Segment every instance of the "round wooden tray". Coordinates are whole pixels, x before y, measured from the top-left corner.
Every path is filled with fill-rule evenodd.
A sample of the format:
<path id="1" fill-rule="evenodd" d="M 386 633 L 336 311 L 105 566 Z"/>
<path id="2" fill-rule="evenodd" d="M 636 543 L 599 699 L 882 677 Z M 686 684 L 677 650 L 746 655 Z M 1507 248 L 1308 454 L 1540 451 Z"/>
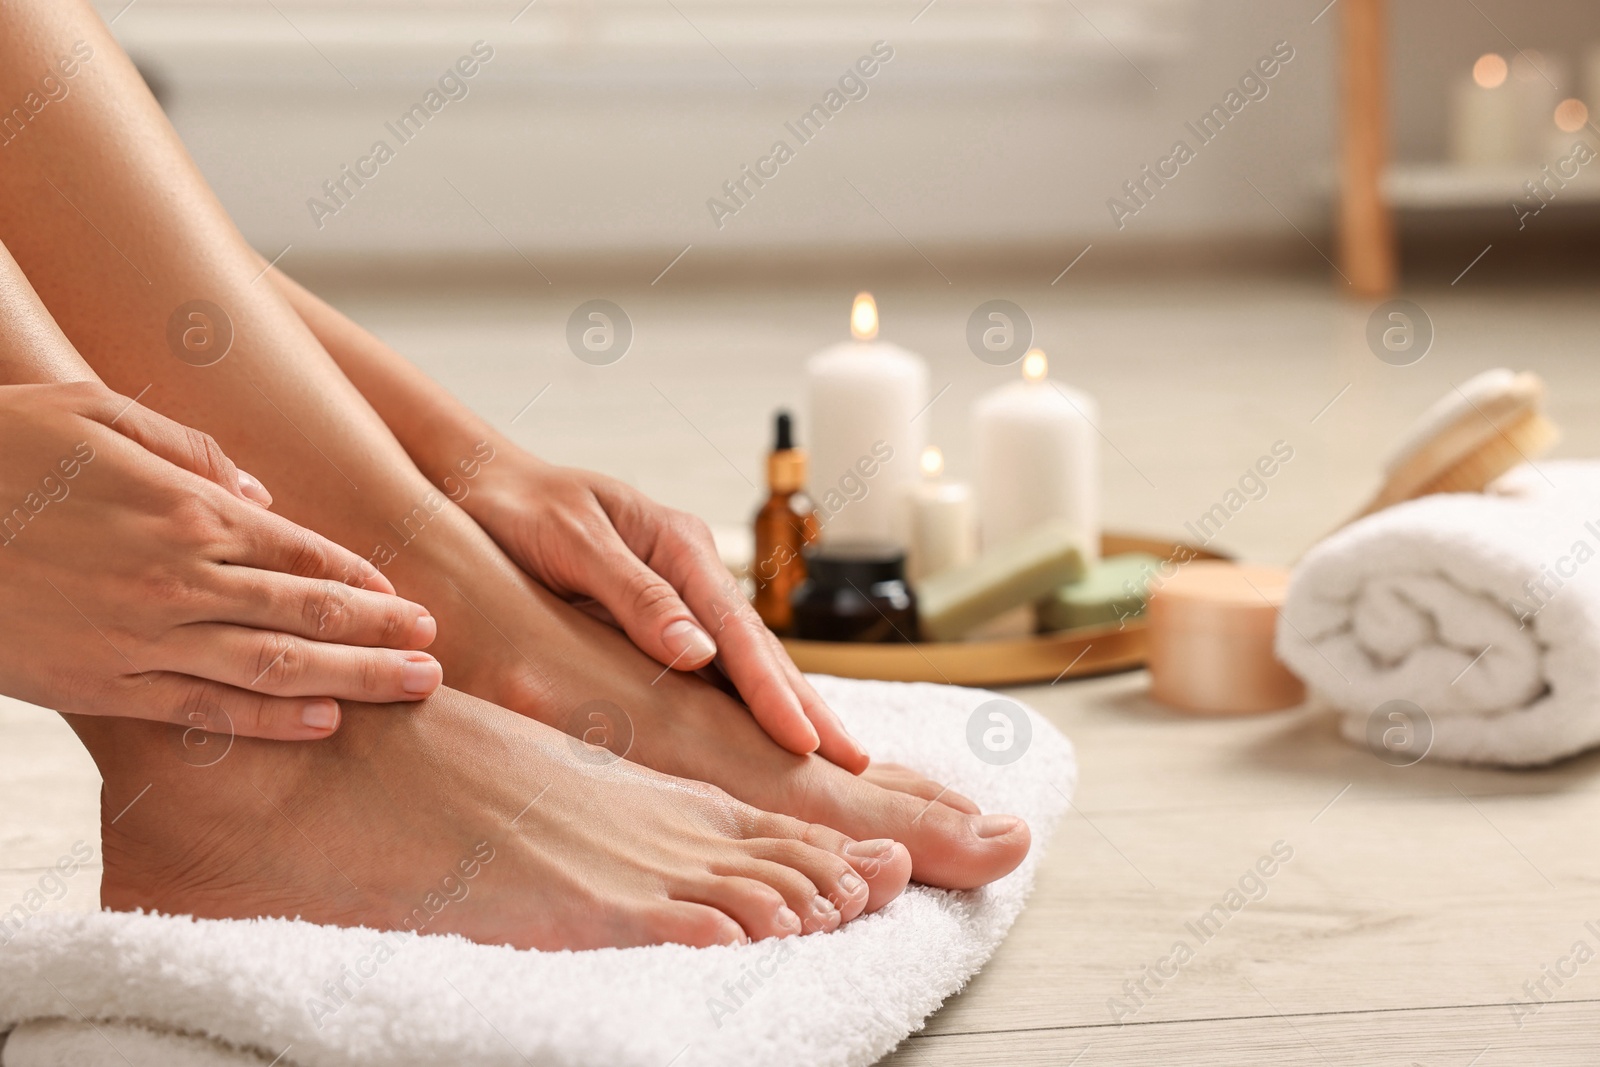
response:
<path id="1" fill-rule="evenodd" d="M 802 671 L 862 679 L 941 682 L 958 685 L 983 686 L 1048 682 L 1142 667 L 1146 654 L 1146 624 L 1142 617 L 1124 622 L 1010 639 L 943 642 L 865 644 L 784 639 L 783 644 Z M 1102 535 L 1102 556 L 1139 552 L 1178 560 L 1226 558 L 1206 549 L 1126 534 L 1108 533 Z"/>

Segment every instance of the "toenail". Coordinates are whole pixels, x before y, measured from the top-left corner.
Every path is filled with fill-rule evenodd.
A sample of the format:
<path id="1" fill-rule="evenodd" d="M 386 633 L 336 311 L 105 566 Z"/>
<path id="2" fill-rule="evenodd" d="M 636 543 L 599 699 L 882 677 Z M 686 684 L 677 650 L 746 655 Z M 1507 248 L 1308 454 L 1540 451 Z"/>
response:
<path id="1" fill-rule="evenodd" d="M 408 694 L 425 695 L 432 693 L 442 682 L 442 667 L 430 656 L 420 653 L 414 658 L 408 658 L 403 664 L 401 670 L 401 681 L 403 690 Z"/>
<path id="2" fill-rule="evenodd" d="M 833 903 L 819 894 L 814 898 L 810 917 L 806 921 L 804 929 L 806 933 L 823 932 L 835 928 L 839 925 L 840 913 Z"/>
<path id="3" fill-rule="evenodd" d="M 800 919 L 795 912 L 787 907 L 781 907 L 777 912 L 774 919 L 775 925 L 779 930 L 791 933 L 799 932 L 802 927 Z"/>
<path id="4" fill-rule="evenodd" d="M 1020 825 L 1020 821 L 1017 817 L 1009 815 L 992 814 L 971 817 L 969 821 L 976 835 L 980 838 L 992 838 L 1002 836 L 1011 832 Z"/>
<path id="5" fill-rule="evenodd" d="M 865 890 L 865 883 L 863 879 L 852 871 L 846 871 L 840 877 L 838 881 L 840 888 L 847 897 L 853 898 Z"/>
<path id="6" fill-rule="evenodd" d="M 875 839 L 871 840 L 851 843 L 843 848 L 846 854 L 856 858 L 865 858 L 869 859 L 882 858 L 894 847 L 895 843 L 892 839 Z"/>
<path id="7" fill-rule="evenodd" d="M 694 624 L 684 620 L 680 620 L 666 627 L 662 634 L 663 641 L 674 656 L 685 661 L 685 665 L 701 663 L 714 657 L 717 651 L 716 645 L 708 634 Z"/>

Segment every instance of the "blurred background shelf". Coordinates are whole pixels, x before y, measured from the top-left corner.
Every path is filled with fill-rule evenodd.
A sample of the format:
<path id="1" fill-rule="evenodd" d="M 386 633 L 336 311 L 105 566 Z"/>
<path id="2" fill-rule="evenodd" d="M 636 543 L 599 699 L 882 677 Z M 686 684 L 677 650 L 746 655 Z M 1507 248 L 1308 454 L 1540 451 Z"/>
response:
<path id="1" fill-rule="evenodd" d="M 1384 176 L 1382 188 L 1385 199 L 1395 210 L 1409 210 L 1494 208 L 1503 210 L 1511 202 L 1527 201 L 1530 206 L 1537 206 L 1524 184 L 1545 177 L 1540 169 L 1528 164 L 1470 167 L 1447 164 L 1402 164 L 1391 166 Z M 1557 203 L 1600 203 L 1600 168 L 1581 170 L 1575 178 L 1566 180 L 1551 200 Z"/>

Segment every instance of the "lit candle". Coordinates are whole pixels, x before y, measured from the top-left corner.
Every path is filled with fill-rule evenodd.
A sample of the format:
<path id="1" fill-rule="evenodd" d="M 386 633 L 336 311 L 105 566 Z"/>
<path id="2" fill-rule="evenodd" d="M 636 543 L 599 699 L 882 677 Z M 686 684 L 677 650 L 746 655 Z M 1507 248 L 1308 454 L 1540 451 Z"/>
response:
<path id="1" fill-rule="evenodd" d="M 923 359 L 901 347 L 878 340 L 877 308 L 870 293 L 859 293 L 850 312 L 853 341 L 833 345 L 813 355 L 806 364 L 810 420 L 810 495 L 816 504 L 823 540 L 862 539 L 897 541 L 895 513 L 904 488 L 917 482 L 917 460 L 923 444 L 923 428 L 918 418 L 927 400 L 928 376 Z"/>
<path id="2" fill-rule="evenodd" d="M 1453 162 L 1468 166 L 1494 165 L 1515 162 L 1519 155 L 1518 116 L 1519 98 L 1508 81 L 1509 68 L 1504 58 L 1496 53 L 1485 53 L 1475 62 L 1470 75 L 1460 80 L 1453 88 L 1450 135 L 1450 151 Z"/>
<path id="3" fill-rule="evenodd" d="M 970 488 L 965 484 L 943 481 L 942 476 L 944 463 L 941 451 L 935 446 L 929 446 L 922 451 L 920 465 L 923 479 L 904 490 L 902 500 L 900 538 L 908 547 L 907 577 L 915 582 L 969 562 L 976 554 L 976 531 L 973 519 L 973 500 Z"/>
<path id="4" fill-rule="evenodd" d="M 985 552 L 1051 520 L 1060 520 L 1077 535 L 1083 561 L 1092 563 L 1099 557 L 1099 458 L 1096 403 L 1088 395 L 1049 380 L 1046 354 L 1034 348 L 1023 359 L 1023 381 L 1010 383 L 981 397 L 974 408 L 974 432 L 977 454 L 980 543 Z"/>

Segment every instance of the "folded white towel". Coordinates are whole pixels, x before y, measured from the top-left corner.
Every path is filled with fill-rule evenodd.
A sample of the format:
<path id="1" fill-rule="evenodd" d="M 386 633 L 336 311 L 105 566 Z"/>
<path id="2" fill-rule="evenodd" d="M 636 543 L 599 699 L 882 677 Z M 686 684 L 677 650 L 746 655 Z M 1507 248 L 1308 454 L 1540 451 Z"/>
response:
<path id="1" fill-rule="evenodd" d="M 1323 700 L 1344 712 L 1343 733 L 1352 741 L 1368 743 L 1369 718 L 1390 700 L 1408 701 L 1420 708 L 1432 733 L 1431 759 L 1520 766 L 1546 763 L 1600 744 L 1600 462 L 1553 461 L 1515 469 L 1487 494 L 1434 495 L 1381 511 L 1335 533 L 1308 553 L 1294 573 L 1277 634 L 1277 654 Z"/>
<path id="2" fill-rule="evenodd" d="M 3 1053 L 4 1067 L 167 1065 L 193 1062 L 194 1035 L 251 1051 L 226 1061 L 316 1067 L 382 1063 L 388 1067 L 574 1065 L 865 1065 L 883 1056 L 986 963 L 1022 908 L 1045 844 L 1076 783 L 1071 743 L 1031 710 L 1031 743 L 1020 760 L 998 767 L 978 758 L 968 746 L 968 720 L 993 695 L 965 688 L 816 679 L 817 686 L 853 731 L 878 758 L 906 763 L 972 797 L 987 810 L 1019 814 L 1030 822 L 1035 846 L 1017 872 L 983 889 L 959 893 L 915 887 L 878 913 L 829 934 L 706 950 L 674 946 L 579 952 L 537 952 L 476 945 L 455 937 L 387 935 L 400 949 L 373 969 L 378 933 L 279 920 L 215 921 L 107 912 L 37 917 L 0 952 L 0 1033 L 20 1024 Z M 328 1015 L 312 1009 L 312 1001 L 329 1002 L 323 986 L 359 969 L 364 973 L 347 1004 Z M 109 1020 L 133 1021 L 137 1027 L 106 1027 Z"/>

